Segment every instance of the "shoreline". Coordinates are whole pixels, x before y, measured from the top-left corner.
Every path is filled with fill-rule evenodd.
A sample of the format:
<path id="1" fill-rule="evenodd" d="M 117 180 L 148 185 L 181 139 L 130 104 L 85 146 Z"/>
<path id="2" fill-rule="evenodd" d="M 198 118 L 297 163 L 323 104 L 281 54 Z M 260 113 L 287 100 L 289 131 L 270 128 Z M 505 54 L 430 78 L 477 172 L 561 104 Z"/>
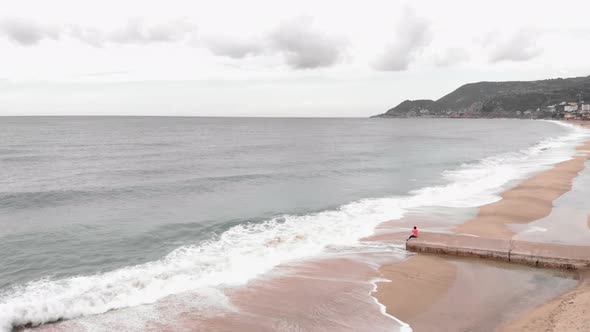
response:
<path id="1" fill-rule="evenodd" d="M 580 279 L 577 286 L 573 289 L 547 302 L 528 311 L 523 317 L 514 320 L 500 327 L 499 331 L 506 332 L 533 332 L 542 330 L 548 332 L 573 331 L 590 331 L 590 270 L 580 272 Z"/>
<path id="2" fill-rule="evenodd" d="M 575 273 L 551 269 L 533 269 L 502 262 L 497 262 L 464 257 L 450 258 L 429 254 L 418 254 L 401 263 L 384 266 L 379 270 L 385 278 L 389 278 L 393 282 L 379 283 L 379 290 L 374 296 L 384 303 L 390 314 L 407 323 L 416 331 L 440 331 L 441 327 L 449 331 L 492 331 L 505 324 L 509 323 L 532 308 L 542 305 L 566 292 L 571 292 L 576 286 Z M 498 282 L 498 280 L 510 280 L 510 282 Z"/>
<path id="3" fill-rule="evenodd" d="M 419 331 L 440 330 L 440 326 L 449 327 L 459 330 L 474 327 L 487 330 L 511 323 L 519 313 L 528 312 L 573 292 L 582 284 L 575 286 L 573 282 L 551 287 L 545 276 L 550 275 L 547 271 L 526 270 L 493 263 L 484 263 L 474 259 L 448 259 L 430 255 L 413 255 L 401 262 L 384 261 L 383 257 L 392 253 L 383 252 L 381 257 L 369 264 L 364 260 L 331 259 L 306 261 L 300 266 L 281 265 L 267 278 L 256 279 L 243 286 L 223 292 L 229 302 L 236 305 L 239 312 L 223 312 L 218 318 L 204 317 L 199 311 L 189 307 L 176 312 L 180 306 L 187 303 L 165 299 L 154 305 L 159 312 L 165 313 L 166 319 L 149 321 L 145 330 L 160 331 L 174 331 L 174 326 L 180 326 L 189 330 L 197 327 L 219 331 L 231 331 L 245 327 L 261 331 L 273 331 L 280 327 L 287 328 L 317 330 L 328 327 L 341 330 L 361 331 L 370 326 L 374 332 L 381 328 L 385 331 L 392 326 L 390 320 L 408 324 Z M 512 280 L 511 276 L 518 276 L 519 280 L 504 286 L 504 292 L 513 293 L 531 286 L 543 285 L 548 293 L 534 294 L 536 300 L 513 305 L 494 288 L 498 280 Z M 402 243 L 408 235 L 398 228 L 397 232 L 377 234 L 378 225 L 375 233 L 363 240 L 390 243 Z M 66 330 L 70 327 L 83 328 L 76 319 L 42 325 L 38 330 L 55 331 Z M 413 220 L 409 215 L 397 226 L 404 227 L 415 222 L 421 226 L 428 224 L 437 225 L 433 220 Z M 525 276 L 537 276 L 542 280 L 537 283 L 532 282 Z M 478 296 L 490 298 L 478 307 Z M 484 280 L 492 287 L 479 287 L 479 280 Z M 478 217 L 475 213 L 460 222 L 469 221 Z M 103 320 L 117 313 L 109 313 L 98 318 Z M 298 271 L 292 275 L 282 273 L 291 269 Z M 539 190 L 538 186 L 528 186 L 527 190 Z M 531 293 L 519 293 L 525 300 Z M 493 309 L 493 315 L 487 313 L 487 305 Z M 507 223 L 501 223 L 498 228 L 506 227 Z M 327 309 L 335 307 L 337 311 L 332 312 Z"/>
<path id="4" fill-rule="evenodd" d="M 499 331 L 508 332 L 518 332 L 516 331 L 531 332 L 542 330 L 549 332 L 555 332 L 575 330 L 578 331 L 590 331 L 590 270 L 587 269 L 580 272 L 580 279 L 575 288 L 541 305 L 527 311 L 523 317 L 516 319 L 501 327 Z M 575 121 L 571 123 L 590 129 L 590 122 Z M 584 155 L 586 159 L 590 159 L 588 148 L 590 141 L 587 141 L 583 146 L 586 151 Z M 587 224 L 590 232 L 590 214 L 587 218 Z M 577 150 L 582 150 L 579 146 Z"/>
<path id="5" fill-rule="evenodd" d="M 517 234 L 507 226 L 511 224 L 526 224 L 545 217 L 551 213 L 554 201 L 567 192 L 571 190 L 574 180 L 585 167 L 585 162 L 590 156 L 590 141 L 586 141 L 576 148 L 577 154 L 571 159 L 557 164 L 550 169 L 535 175 L 525 180 L 515 187 L 501 193 L 501 200 L 480 207 L 476 217 L 454 228 L 454 233 L 465 233 L 484 237 L 508 239 Z"/>
<path id="6" fill-rule="evenodd" d="M 455 285 L 459 280 L 442 262 L 453 262 L 454 258 L 434 256 L 438 259 L 424 258 L 432 255 L 418 254 L 404 262 L 381 267 L 380 271 L 384 279 L 395 280 L 395 287 L 390 283 L 379 283 L 378 291 L 373 294 L 379 302 L 384 304 L 388 313 L 400 319 L 419 331 L 433 331 L 442 326 L 459 331 L 468 327 L 458 326 L 456 320 L 460 321 L 469 318 L 452 314 L 457 312 L 454 304 L 461 304 L 469 299 L 470 294 L 458 292 L 449 284 L 449 277 Z M 480 207 L 476 216 L 452 228 L 452 232 L 492 238 L 510 239 L 517 233 L 509 227 L 512 223 L 524 225 L 549 215 L 553 208 L 553 202 L 571 189 L 574 180 L 585 168 L 585 163 L 590 157 L 590 139 L 577 146 L 575 155 L 569 160 L 557 164 L 547 170 L 529 177 L 515 187 L 502 192 L 500 200 Z M 549 295 L 542 301 L 512 309 L 514 316 L 502 321 L 492 321 L 484 315 L 480 316 L 481 320 L 472 326 L 484 326 L 488 329 L 510 332 L 523 331 L 538 331 L 541 327 L 552 326 L 556 328 L 547 331 L 564 331 L 564 328 L 590 330 L 590 272 L 582 270 L 578 284 Z M 455 302 L 449 302 L 447 306 L 441 306 L 441 292 L 454 298 Z M 497 278 L 490 291 L 485 296 L 495 297 L 495 289 L 499 286 Z M 433 325 L 432 320 L 437 309 L 439 319 L 448 318 Z M 589 129 L 589 122 L 567 121 Z M 407 300 L 411 304 L 416 297 L 423 299 L 409 306 L 400 301 Z M 429 280 L 435 286 L 423 285 L 425 280 Z M 413 295 L 410 291 L 416 287 L 421 290 Z M 409 269 L 406 274 L 399 276 L 402 269 Z M 378 238 L 383 241 L 389 236 L 385 234 Z M 414 280 L 410 277 L 411 272 L 415 274 Z M 590 215 L 587 223 L 590 230 Z M 523 315 L 517 318 L 516 313 Z M 433 273 L 438 277 L 432 278 Z"/>

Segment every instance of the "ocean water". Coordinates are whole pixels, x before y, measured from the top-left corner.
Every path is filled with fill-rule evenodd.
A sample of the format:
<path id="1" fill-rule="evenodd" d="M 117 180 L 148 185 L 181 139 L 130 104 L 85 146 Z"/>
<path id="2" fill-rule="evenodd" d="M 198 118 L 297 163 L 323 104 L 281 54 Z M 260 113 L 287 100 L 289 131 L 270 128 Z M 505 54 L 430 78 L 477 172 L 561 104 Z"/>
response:
<path id="1" fill-rule="evenodd" d="M 195 290 L 240 285 L 263 275 L 279 264 L 315 257 L 330 249 L 345 250 L 373 232 L 378 223 L 402 217 L 408 210 L 426 206 L 475 207 L 498 199 L 497 194 L 509 184 L 573 156 L 575 145 L 589 137 L 585 129 L 547 121 L 416 119 L 319 119 L 120 117 L 0 117 L 0 329 L 99 314 L 115 309 L 132 307 Z"/>

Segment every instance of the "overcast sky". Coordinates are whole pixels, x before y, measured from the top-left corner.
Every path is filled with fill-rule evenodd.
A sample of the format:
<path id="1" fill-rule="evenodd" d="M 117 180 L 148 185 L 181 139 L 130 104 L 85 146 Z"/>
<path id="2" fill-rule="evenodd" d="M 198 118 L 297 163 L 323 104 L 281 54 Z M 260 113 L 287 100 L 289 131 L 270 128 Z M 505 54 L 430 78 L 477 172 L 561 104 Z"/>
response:
<path id="1" fill-rule="evenodd" d="M 523 80 L 590 75 L 590 1 L 460 1 L 456 0 L 364 1 L 275 0 L 217 1 L 176 0 L 158 1 L 87 0 L 13 1 L 0 0 L 0 115 L 57 114 L 197 115 L 218 116 L 367 116 L 383 112 L 406 99 L 428 98 L 437 99 L 464 83 L 486 80 Z"/>

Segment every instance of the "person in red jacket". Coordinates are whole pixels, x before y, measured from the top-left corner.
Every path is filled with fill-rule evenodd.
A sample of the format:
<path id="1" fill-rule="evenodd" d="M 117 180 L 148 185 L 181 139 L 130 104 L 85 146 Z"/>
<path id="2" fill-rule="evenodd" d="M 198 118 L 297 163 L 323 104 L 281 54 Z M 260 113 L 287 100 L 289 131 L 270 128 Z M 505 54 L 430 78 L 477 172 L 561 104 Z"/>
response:
<path id="1" fill-rule="evenodd" d="M 416 226 L 414 226 L 412 231 L 412 235 L 408 236 L 410 237 L 405 241 L 409 241 L 407 240 L 414 238 L 418 238 L 418 236 L 419 232 Z"/>

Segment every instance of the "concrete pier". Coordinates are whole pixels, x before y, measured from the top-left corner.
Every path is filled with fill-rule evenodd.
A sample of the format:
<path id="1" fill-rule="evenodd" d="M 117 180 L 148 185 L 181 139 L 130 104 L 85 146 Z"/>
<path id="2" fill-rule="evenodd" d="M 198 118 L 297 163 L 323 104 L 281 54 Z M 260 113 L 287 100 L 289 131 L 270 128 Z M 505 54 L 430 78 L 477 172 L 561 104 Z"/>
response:
<path id="1" fill-rule="evenodd" d="M 534 266 L 570 269 L 577 269 L 590 268 L 590 246 L 580 246 L 531 242 L 510 240 L 484 238 L 464 235 L 429 233 L 422 233 L 419 238 L 409 240 L 406 244 L 406 249 L 415 252 L 423 252 L 459 256 L 467 256 L 492 259 Z"/>

